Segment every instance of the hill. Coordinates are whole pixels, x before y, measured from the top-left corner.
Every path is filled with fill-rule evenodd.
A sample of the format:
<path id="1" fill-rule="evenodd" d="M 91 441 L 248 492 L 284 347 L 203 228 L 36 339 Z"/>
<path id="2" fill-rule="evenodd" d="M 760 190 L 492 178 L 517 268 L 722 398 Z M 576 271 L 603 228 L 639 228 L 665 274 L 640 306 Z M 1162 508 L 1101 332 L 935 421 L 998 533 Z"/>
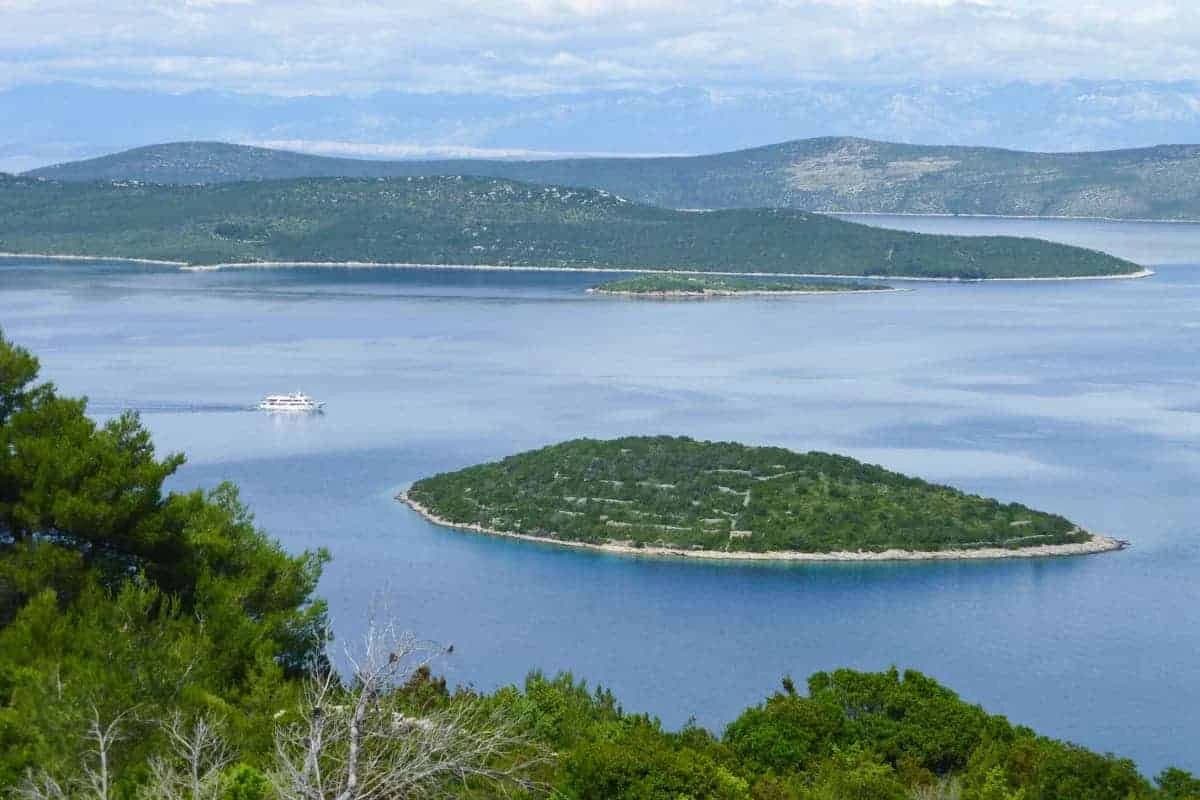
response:
<path id="1" fill-rule="evenodd" d="M 34 169 L 29 176 L 75 181 L 126 180 L 171 183 L 203 183 L 312 177 L 381 177 L 463 174 L 603 189 L 640 202 L 676 208 L 790 207 L 819 212 L 858 212 L 1106 217 L 1132 219 L 1200 219 L 1200 145 L 1175 145 L 1123 150 L 1069 153 L 1037 153 L 978 147 L 909 145 L 830 136 L 712 155 L 659 158 L 594 158 L 533 161 L 458 160 L 424 161 L 377 161 L 327 157 L 212 142 L 183 142 L 143 147 L 97 158 Z"/>
<path id="2" fill-rule="evenodd" d="M 607 441 L 580 439 L 417 481 L 402 497 L 432 520 L 452 526 L 635 551 L 648 548 L 683 554 L 690 552 L 753 553 L 880 553 L 891 550 L 927 552 L 1017 550 L 1034 547 L 1104 544 L 1065 518 L 965 493 L 836 455 L 669 437 L 631 437 Z M 1086 550 L 1112 549 L 1116 544 Z"/>
<path id="3" fill-rule="evenodd" d="M 380 179 L 323 178 L 188 186 L 136 183 L 75 183 L 0 176 L 0 251 L 163 259 L 201 265 L 235 262 L 370 262 L 584 268 L 685 269 L 707 271 L 982 278 L 1116 275 L 1137 273 L 1137 265 L 1094 251 L 1033 240 L 1007 237 L 944 237 L 878 229 L 799 211 L 740 209 L 695 213 L 638 205 L 604 191 L 533 185 L 491 178 L 431 177 Z"/>

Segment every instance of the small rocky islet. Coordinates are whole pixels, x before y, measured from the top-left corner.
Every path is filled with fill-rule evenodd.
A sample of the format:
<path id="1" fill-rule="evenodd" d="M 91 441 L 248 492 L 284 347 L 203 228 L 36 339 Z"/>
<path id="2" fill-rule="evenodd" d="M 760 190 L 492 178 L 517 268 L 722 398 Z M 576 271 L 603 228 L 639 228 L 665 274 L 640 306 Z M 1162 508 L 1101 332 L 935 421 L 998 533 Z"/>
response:
<path id="1" fill-rule="evenodd" d="M 779 296 L 832 294 L 895 290 L 882 283 L 862 281 L 820 281 L 798 278 L 751 276 L 717 276 L 655 273 L 605 282 L 589 288 L 588 294 L 651 299 L 699 299 L 742 296 Z"/>

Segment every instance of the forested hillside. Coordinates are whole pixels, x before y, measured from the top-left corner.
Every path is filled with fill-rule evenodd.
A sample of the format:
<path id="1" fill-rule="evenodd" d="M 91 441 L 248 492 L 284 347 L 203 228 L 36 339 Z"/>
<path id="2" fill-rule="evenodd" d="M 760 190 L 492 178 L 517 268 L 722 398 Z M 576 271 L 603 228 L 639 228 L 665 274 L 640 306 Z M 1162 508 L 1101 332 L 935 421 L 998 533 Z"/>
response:
<path id="1" fill-rule="evenodd" d="M 662 436 L 605 440 L 579 439 L 417 481 L 405 494 L 432 514 L 449 522 L 575 542 L 756 553 L 908 550 L 925 551 L 1066 544 L 1088 541 L 1091 536 L 1063 517 L 958 491 L 839 455 Z"/>
<path id="2" fill-rule="evenodd" d="M 920 673 L 835 671 L 814 674 L 804 694 L 785 676 L 780 691 L 740 715 L 720 733 L 689 726 L 670 732 L 650 716 L 624 711 L 611 693 L 565 676 L 532 675 L 522 684 L 487 693 L 448 687 L 429 666 L 446 654 L 384 619 L 370 622 L 365 643 L 346 643 L 351 660 L 332 649 L 323 605 L 313 594 L 325 553 L 287 554 L 252 522 L 231 485 L 209 493 L 163 491 L 163 482 L 182 462 L 181 456 L 158 457 L 148 434 L 134 415 L 96 424 L 84 404 L 39 381 L 37 359 L 0 337 L 0 795 L 40 800 L 420 800 L 427 798 L 547 797 L 584 800 L 1197 800 L 1200 781 L 1181 770 L 1166 770 L 1151 784 L 1129 761 L 1040 736 L 979 709 Z"/>
<path id="3" fill-rule="evenodd" d="M 1200 145 L 1174 145 L 1122 150 L 1067 153 L 1037 153 L 981 147 L 896 144 L 842 136 L 800 140 L 713 155 L 660 158 L 590 158 L 535 161 L 455 160 L 431 161 L 378 161 L 326 157 L 213 142 L 167 143 L 34 170 L 29 175 L 64 180 L 133 180 L 169 183 L 198 183 L 327 176 L 364 177 L 459 174 L 498 177 L 541 183 L 605 189 L 636 201 L 676 208 L 787 207 L 819 212 L 859 212 L 1109 217 L 1128 219 L 1200 219 Z"/>
<path id="4" fill-rule="evenodd" d="M 970 278 L 1118 275 L 1138 272 L 1138 265 L 1091 250 L 1013 237 L 947 237 L 880 229 L 788 209 L 749 209 L 691 213 L 635 204 L 605 191 L 534 185 L 490 178 L 305 179 L 176 187 L 135 183 L 69 183 L 0 176 L 0 251 L 162 259 L 196 264 L 277 261 L 493 265 L 570 268 L 684 269 L 710 271 Z"/>

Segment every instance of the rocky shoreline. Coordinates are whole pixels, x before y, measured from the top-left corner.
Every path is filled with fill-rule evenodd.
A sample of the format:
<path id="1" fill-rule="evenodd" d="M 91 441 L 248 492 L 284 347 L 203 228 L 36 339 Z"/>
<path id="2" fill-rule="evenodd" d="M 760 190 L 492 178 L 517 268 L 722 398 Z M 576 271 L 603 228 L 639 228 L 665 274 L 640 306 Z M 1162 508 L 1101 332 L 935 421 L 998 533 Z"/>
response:
<path id="1" fill-rule="evenodd" d="M 402 262 L 338 261 L 255 261 L 251 262 L 226 262 L 206 265 L 190 264 L 180 267 L 186 271 L 211 271 L 229 269 L 314 267 L 347 268 L 398 268 L 475 271 L 574 273 L 651 274 L 745 277 L 839 279 L 945 283 L 992 283 L 1038 281 L 1074 281 L 1138 279 L 1154 276 L 1154 270 L 1147 268 L 1128 273 L 1068 276 L 1002 277 L 968 278 L 924 276 L 876 275 L 860 275 L 843 273 L 811 273 L 675 269 L 667 267 L 653 269 L 643 268 L 580 266 L 576 267 L 561 267 L 471 264 L 442 264 Z"/>
<path id="2" fill-rule="evenodd" d="M 831 289 L 827 290 L 801 289 L 776 290 L 756 289 L 747 290 L 727 289 L 705 289 L 693 291 L 683 290 L 641 291 L 613 290 L 596 287 L 586 289 L 587 294 L 638 299 L 667 300 L 699 300 L 730 297 L 751 296 L 767 297 L 776 296 L 864 294 L 883 293 L 912 290 L 897 289 L 892 287 Z"/>
<path id="3" fill-rule="evenodd" d="M 820 562 L 962 560 L 1056 557 L 1088 555 L 1122 550 L 1130 545 L 1127 541 L 1094 534 L 1087 542 L 1052 545 L 1038 545 L 1017 549 L 1000 548 L 956 549 L 937 551 L 913 551 L 907 550 L 814 552 L 792 551 L 749 552 L 702 550 L 650 546 L 642 547 L 618 543 L 594 544 L 487 528 L 478 524 L 463 524 L 442 518 L 401 490 L 396 497 L 428 521 L 441 526 L 482 534 L 623 555 L 737 561 Z"/>
<path id="4" fill-rule="evenodd" d="M 71 261 L 114 261 L 173 266 L 183 271 L 202 272 L 235 269 L 312 267 L 343 268 L 398 268 L 444 270 L 620 274 L 656 274 L 710 276 L 788 278 L 842 279 L 946 283 L 988 283 L 1042 281 L 1077 281 L 1139 279 L 1154 276 L 1154 270 L 1145 268 L 1129 273 L 1071 276 L 999 277 L 972 279 L 949 277 L 881 275 L 859 275 L 839 273 L 802 273 L 780 272 L 599 267 L 554 267 L 474 264 L 443 264 L 404 262 L 346 261 L 275 261 L 225 262 L 210 264 L 197 264 L 175 260 L 143 258 L 115 255 L 66 254 L 15 252 L 0 252 L 0 257 Z"/>
<path id="5" fill-rule="evenodd" d="M 114 261 L 143 264 L 173 266 L 184 268 L 188 266 L 187 262 L 158 259 L 78 254 L 54 254 L 11 252 L 0 252 L 0 258 L 51 260 L 74 261 Z"/>

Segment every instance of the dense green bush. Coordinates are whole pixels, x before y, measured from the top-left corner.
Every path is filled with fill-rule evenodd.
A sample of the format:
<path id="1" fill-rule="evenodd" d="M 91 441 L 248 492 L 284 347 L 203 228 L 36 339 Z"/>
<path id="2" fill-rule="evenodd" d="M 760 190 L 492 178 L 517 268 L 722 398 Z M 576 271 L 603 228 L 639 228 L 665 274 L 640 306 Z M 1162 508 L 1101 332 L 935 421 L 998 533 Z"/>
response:
<path id="1" fill-rule="evenodd" d="M 1200 781 L 1180 769 L 1163 772 L 1156 787 L 1139 775 L 1131 762 L 1039 736 L 964 701 L 928 677 L 914 671 L 873 673 L 840 670 L 811 676 L 807 697 L 786 689 L 731 721 L 720 740 L 692 726 L 677 732 L 664 731 L 654 719 L 621 713 L 604 691 L 591 696 L 581 683 L 530 676 L 522 700 L 542 710 L 571 708 L 571 713 L 557 717 L 571 723 L 543 729 L 543 735 L 563 756 L 545 778 L 566 797 L 581 800 L 678 800 L 682 798 L 745 798 L 749 800 L 952 800 L 1162 800 L 1194 797 Z"/>
<path id="2" fill-rule="evenodd" d="M 293 700 L 299 686 L 290 679 L 322 646 L 325 606 L 312 596 L 325 554 L 289 555 L 254 526 L 232 485 L 207 493 L 165 493 L 161 486 L 183 461 L 179 455 L 157 458 L 147 432 L 133 415 L 122 415 L 101 426 L 86 416 L 84 401 L 60 397 L 52 385 L 36 383 L 37 360 L 0 338 L 0 786 L 12 786 L 29 767 L 57 768 L 79 763 L 89 723 L 125 715 L 123 744 L 115 753 L 117 766 L 141 764 L 162 741 L 156 721 L 173 711 L 215 714 L 225 719 L 250 755 L 270 752 L 272 715 Z"/>

